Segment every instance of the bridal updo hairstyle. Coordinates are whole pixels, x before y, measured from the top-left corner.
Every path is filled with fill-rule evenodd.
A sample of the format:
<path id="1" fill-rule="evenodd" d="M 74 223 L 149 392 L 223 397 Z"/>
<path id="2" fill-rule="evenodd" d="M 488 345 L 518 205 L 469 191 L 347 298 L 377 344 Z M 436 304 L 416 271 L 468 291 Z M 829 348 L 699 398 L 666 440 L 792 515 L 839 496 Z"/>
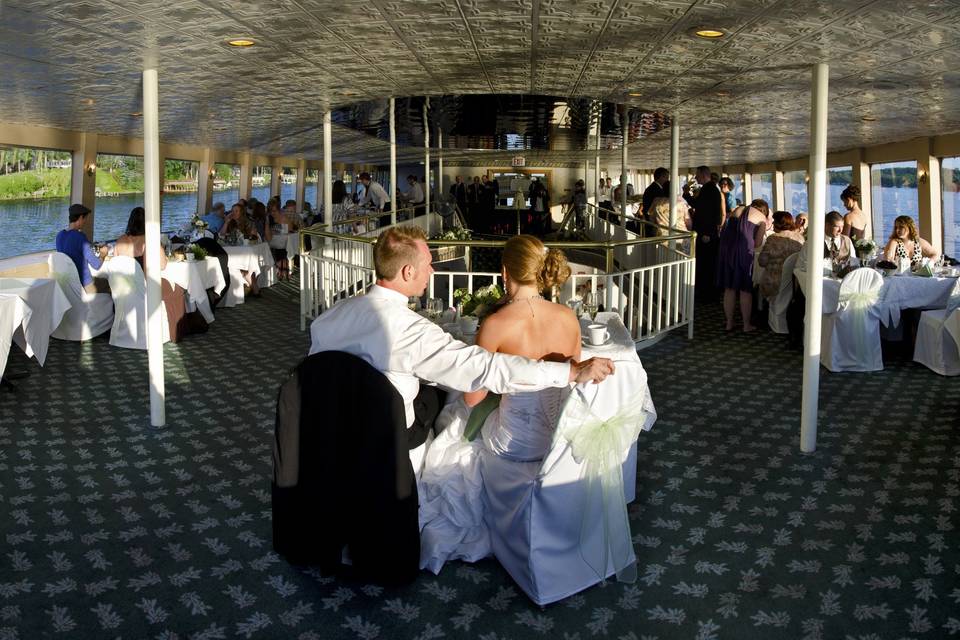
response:
<path id="1" fill-rule="evenodd" d="M 538 291 L 550 293 L 565 282 L 571 274 L 566 258 L 562 251 L 555 249 L 547 249 L 539 239 L 531 235 L 519 235 L 512 237 L 507 241 L 503 252 L 502 265 L 511 279 L 521 285 L 535 284 Z"/>

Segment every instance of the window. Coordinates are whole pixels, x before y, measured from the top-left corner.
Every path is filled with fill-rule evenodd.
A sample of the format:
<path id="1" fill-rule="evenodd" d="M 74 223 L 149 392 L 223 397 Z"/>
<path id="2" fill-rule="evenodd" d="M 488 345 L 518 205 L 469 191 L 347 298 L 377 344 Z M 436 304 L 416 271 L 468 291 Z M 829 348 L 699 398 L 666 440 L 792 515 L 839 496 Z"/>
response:
<path id="1" fill-rule="evenodd" d="M 288 200 L 296 200 L 297 182 L 297 171 L 295 167 L 282 167 L 280 175 L 280 206 L 283 208 Z"/>
<path id="2" fill-rule="evenodd" d="M 943 249 L 946 254 L 956 258 L 960 255 L 960 157 L 943 158 L 941 165 L 942 188 L 943 238 L 944 242 Z"/>
<path id="3" fill-rule="evenodd" d="M 765 200 L 772 209 L 774 208 L 773 193 L 773 173 L 758 173 L 751 176 L 752 198 Z"/>
<path id="4" fill-rule="evenodd" d="M 166 230 L 183 228 L 198 211 L 198 181 L 199 163 L 191 161 L 186 161 L 166 159 L 164 165 L 164 190 L 161 196 L 161 228 Z"/>
<path id="5" fill-rule="evenodd" d="M 68 151 L 0 146 L 0 258 L 53 249 L 57 233 L 68 225 L 68 208 L 70 204 L 72 154 Z"/>
<path id="6" fill-rule="evenodd" d="M 744 200 L 743 181 L 743 174 L 728 174 L 727 176 L 733 183 L 733 191 L 734 197 L 739 206 L 741 204 L 746 204 Z"/>
<path id="7" fill-rule="evenodd" d="M 841 200 L 840 195 L 852 182 L 852 166 L 847 166 L 843 167 L 838 167 L 828 168 L 828 197 L 826 206 L 828 211 L 833 210 L 837 211 L 845 215 L 846 211 Z"/>
<path id="8" fill-rule="evenodd" d="M 809 212 L 806 176 L 806 170 L 796 171 L 784 172 L 783 176 L 784 182 L 784 206 L 786 210 L 795 215 L 801 212 Z"/>
<path id="9" fill-rule="evenodd" d="M 96 162 L 96 193 L 94 223 L 94 237 L 98 240 L 113 240 L 124 233 L 130 213 L 134 208 L 144 206 L 144 164 L 141 156 L 98 154 Z M 166 224 L 161 224 L 162 229 L 174 228 Z"/>
<path id="10" fill-rule="evenodd" d="M 305 182 L 305 193 L 304 197 L 306 202 L 310 202 L 315 211 L 321 204 L 320 199 L 321 193 L 320 195 L 318 187 L 319 181 L 319 169 L 309 169 L 306 171 Z"/>
<path id="11" fill-rule="evenodd" d="M 240 166 L 233 164 L 217 163 L 215 166 L 215 174 L 213 188 L 214 193 L 212 198 L 214 203 L 220 202 L 224 204 L 227 211 L 239 200 Z"/>
<path id="12" fill-rule="evenodd" d="M 256 166 L 253 168 L 252 181 L 252 187 L 251 196 L 266 205 L 273 194 L 270 193 L 273 168 L 270 166 Z"/>
<path id="13" fill-rule="evenodd" d="M 901 215 L 909 215 L 918 223 L 918 198 L 916 161 L 909 161 L 871 165 L 871 180 L 873 237 L 881 247 L 892 234 L 894 218 Z"/>

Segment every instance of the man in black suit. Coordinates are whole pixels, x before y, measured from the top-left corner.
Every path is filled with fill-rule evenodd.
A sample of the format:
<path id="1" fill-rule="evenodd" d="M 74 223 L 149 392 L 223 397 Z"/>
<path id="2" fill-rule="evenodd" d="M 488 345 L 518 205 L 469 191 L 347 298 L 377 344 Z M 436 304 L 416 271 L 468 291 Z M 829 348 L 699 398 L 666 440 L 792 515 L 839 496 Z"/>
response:
<path id="1" fill-rule="evenodd" d="M 642 214 L 646 220 L 651 220 L 651 213 L 650 208 L 654 199 L 664 197 L 669 198 L 669 192 L 667 188 L 669 177 L 669 172 L 666 168 L 660 167 L 654 171 L 654 180 L 645 190 L 642 197 Z"/>
<path id="2" fill-rule="evenodd" d="M 453 197 L 463 217 L 467 215 L 467 188 L 463 181 L 461 176 L 457 175 L 455 178 L 455 183 L 451 185 L 449 193 L 451 197 Z"/>
<path id="3" fill-rule="evenodd" d="M 683 196 L 692 208 L 692 227 L 697 234 L 696 243 L 696 275 L 695 294 L 697 299 L 703 302 L 715 302 L 717 295 L 716 277 L 719 249 L 719 231 L 722 220 L 722 195 L 717 185 L 712 181 L 709 166 L 699 166 L 696 172 L 696 179 L 701 188 L 695 198 L 690 194 L 690 183 L 684 185 Z"/>

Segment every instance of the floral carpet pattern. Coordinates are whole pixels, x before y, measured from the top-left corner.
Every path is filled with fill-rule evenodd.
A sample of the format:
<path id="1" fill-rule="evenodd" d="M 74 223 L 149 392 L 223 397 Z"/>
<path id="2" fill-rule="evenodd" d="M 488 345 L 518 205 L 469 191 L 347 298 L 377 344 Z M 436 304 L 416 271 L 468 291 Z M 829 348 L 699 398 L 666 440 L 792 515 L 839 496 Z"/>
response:
<path id="1" fill-rule="evenodd" d="M 12 352 L 10 368 L 30 371 L 15 393 L 0 390 L 0 640 L 46 638 L 140 638 L 209 640 L 222 638 L 371 639 L 476 638 L 490 640 L 609 638 L 619 640 L 784 638 L 865 640 L 960 637 L 960 551 L 956 529 L 960 504 L 960 380 L 942 378 L 905 359 L 892 359 L 876 374 L 833 374 L 822 371 L 819 449 L 809 456 L 798 452 L 800 360 L 779 335 L 724 334 L 718 309 L 699 307 L 696 338 L 689 342 L 680 332 L 641 352 L 660 419 L 639 441 L 637 501 L 629 507 L 640 578 L 635 584 L 606 583 L 542 609 L 531 604 L 494 560 L 448 564 L 438 577 L 424 572 L 412 586 L 394 589 L 340 581 L 304 567 L 293 567 L 272 552 L 270 516 L 271 443 L 277 385 L 308 348 L 308 335 L 298 329 L 295 286 L 283 285 L 238 308 L 220 311 L 208 334 L 165 346 L 167 429 L 148 428 L 146 353 L 111 348 L 103 338 L 84 344 L 53 341 L 43 370 Z"/>

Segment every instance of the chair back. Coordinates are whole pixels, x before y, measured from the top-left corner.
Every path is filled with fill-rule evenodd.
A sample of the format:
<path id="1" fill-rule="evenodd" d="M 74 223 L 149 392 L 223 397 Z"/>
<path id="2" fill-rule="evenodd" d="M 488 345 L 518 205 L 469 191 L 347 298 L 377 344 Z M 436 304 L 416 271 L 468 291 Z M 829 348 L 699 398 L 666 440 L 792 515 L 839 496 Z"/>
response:
<path id="1" fill-rule="evenodd" d="M 783 262 L 781 275 L 780 292 L 782 292 L 788 288 L 792 288 L 793 277 L 797 262 L 800 256 L 800 250 L 786 257 Z"/>
<path id="2" fill-rule="evenodd" d="M 950 316 L 951 313 L 959 309 L 960 309 L 960 278 L 957 278 L 948 299 L 946 307 L 946 316 Z"/>
<path id="3" fill-rule="evenodd" d="M 68 255 L 58 252 L 52 252 L 48 257 L 48 265 L 51 276 L 56 280 L 72 305 L 57 328 L 51 335 L 62 340 L 83 341 L 98 336 L 111 328 L 114 318 L 112 296 L 108 293 L 91 293 L 82 288 L 76 265 Z"/>
<path id="4" fill-rule="evenodd" d="M 126 348 L 147 349 L 147 320 L 146 287 L 144 274 L 138 262 L 130 256 L 115 256 L 104 264 L 99 271 L 100 275 L 108 278 L 115 309 L 115 314 L 109 344 Z M 164 343 L 169 339 L 169 326 L 165 320 L 161 323 L 164 330 Z"/>
<path id="5" fill-rule="evenodd" d="M 559 600 L 589 587 L 614 573 L 628 581 L 635 575 L 635 560 L 627 517 L 624 478 L 636 476 L 624 470 L 625 461 L 634 460 L 637 433 L 651 427 L 657 416 L 647 391 L 645 371 L 639 361 L 619 361 L 616 374 L 598 385 L 579 385 L 572 390 L 564 404 L 548 455 L 540 462 L 520 463 L 484 451 L 482 460 L 488 522 L 494 554 L 524 592 L 540 606 Z"/>
<path id="6" fill-rule="evenodd" d="M 874 307 L 879 300 L 879 294 L 883 284 L 883 278 L 876 270 L 868 268 L 856 268 L 844 277 L 841 283 L 839 294 L 838 313 L 848 309 L 863 309 Z"/>
<path id="7" fill-rule="evenodd" d="M 45 278 L 49 277 L 48 257 L 54 251 L 43 251 L 7 258 L 0 260 L 0 277 L 39 278 Z"/>
<path id="8" fill-rule="evenodd" d="M 80 281 L 76 266 L 70 257 L 60 252 L 51 252 L 47 259 L 48 268 L 51 276 L 57 280 L 65 294 L 70 300 L 71 304 L 78 304 L 83 298 L 84 291 Z"/>

